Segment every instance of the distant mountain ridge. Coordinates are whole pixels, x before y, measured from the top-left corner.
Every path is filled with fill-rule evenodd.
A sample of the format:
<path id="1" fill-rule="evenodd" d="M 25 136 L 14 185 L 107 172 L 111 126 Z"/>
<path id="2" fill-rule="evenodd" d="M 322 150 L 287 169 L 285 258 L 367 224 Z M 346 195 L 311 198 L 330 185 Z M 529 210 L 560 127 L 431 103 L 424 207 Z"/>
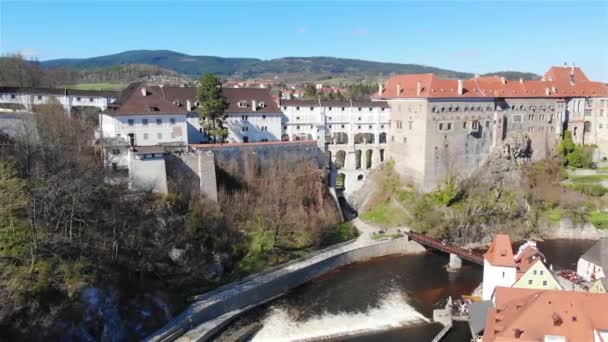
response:
<path id="1" fill-rule="evenodd" d="M 289 57 L 267 60 L 252 58 L 228 58 L 212 56 L 194 56 L 168 50 L 133 50 L 110 55 L 89 58 L 75 59 L 57 59 L 44 61 L 40 64 L 46 68 L 61 68 L 81 70 L 100 69 L 118 65 L 139 64 L 152 65 L 191 77 L 198 77 L 205 73 L 213 73 L 222 77 L 230 77 L 246 79 L 257 78 L 272 78 L 277 77 L 283 81 L 314 81 L 319 79 L 338 78 L 343 78 L 347 80 L 361 80 L 374 81 L 394 74 L 433 73 L 441 77 L 452 78 L 472 78 L 474 74 L 415 64 L 386 63 L 353 59 L 326 57 Z M 492 74 L 502 74 L 510 79 L 535 79 L 540 77 L 536 74 L 524 72 L 509 71 Z"/>

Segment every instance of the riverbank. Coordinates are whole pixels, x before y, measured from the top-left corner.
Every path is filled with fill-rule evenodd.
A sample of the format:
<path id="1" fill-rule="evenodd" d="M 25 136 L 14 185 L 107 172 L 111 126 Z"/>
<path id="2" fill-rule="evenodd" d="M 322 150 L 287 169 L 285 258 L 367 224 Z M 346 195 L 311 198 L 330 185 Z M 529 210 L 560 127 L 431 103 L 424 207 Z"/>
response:
<path id="1" fill-rule="evenodd" d="M 282 295 L 291 289 L 331 271 L 353 263 L 369 260 L 377 257 L 395 254 L 413 254 L 427 252 L 424 248 L 416 242 L 410 241 L 405 237 L 388 240 L 373 240 L 372 235 L 377 229 L 372 226 L 363 224 L 355 220 L 354 224 L 360 231 L 360 235 L 355 241 L 331 247 L 277 267 L 269 271 L 248 277 L 241 281 L 224 286 L 216 290 L 196 298 L 196 302 L 160 330 L 148 337 L 148 341 L 171 341 L 181 336 L 180 341 L 187 341 L 191 340 L 204 341 L 210 339 L 223 326 L 245 311 Z"/>

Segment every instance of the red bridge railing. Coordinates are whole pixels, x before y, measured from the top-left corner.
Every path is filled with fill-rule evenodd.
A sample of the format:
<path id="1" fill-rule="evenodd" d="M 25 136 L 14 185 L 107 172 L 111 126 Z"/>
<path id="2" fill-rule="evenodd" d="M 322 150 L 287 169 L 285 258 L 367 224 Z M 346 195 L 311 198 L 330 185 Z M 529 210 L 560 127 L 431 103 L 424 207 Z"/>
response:
<path id="1" fill-rule="evenodd" d="M 445 244 L 440 241 L 415 232 L 407 232 L 408 236 L 413 240 L 423 245 L 448 253 L 456 255 L 462 259 L 481 265 L 483 265 L 483 256 L 472 251 L 456 246 L 449 244 Z"/>

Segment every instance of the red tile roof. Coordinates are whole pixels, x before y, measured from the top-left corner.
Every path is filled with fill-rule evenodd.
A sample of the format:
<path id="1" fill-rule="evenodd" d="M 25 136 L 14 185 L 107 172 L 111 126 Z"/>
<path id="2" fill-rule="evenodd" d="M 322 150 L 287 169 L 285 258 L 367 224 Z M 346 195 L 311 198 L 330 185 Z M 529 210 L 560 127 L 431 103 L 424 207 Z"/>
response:
<path id="1" fill-rule="evenodd" d="M 483 342 L 504 341 L 543 341 L 546 335 L 564 336 L 567 341 L 593 341 L 594 330 L 608 330 L 608 317 L 605 310 L 608 305 L 608 295 L 569 291 L 528 289 L 497 287 L 495 297 L 495 308 L 488 312 L 483 338 Z"/>
<path id="2" fill-rule="evenodd" d="M 517 279 L 518 279 L 533 266 L 536 262 L 540 260 L 545 263 L 546 258 L 536 247 L 528 246 L 515 258 L 515 262 L 517 266 Z"/>
<path id="3" fill-rule="evenodd" d="M 497 234 L 494 238 L 488 250 L 484 255 L 484 259 L 485 259 L 491 264 L 495 266 L 512 267 L 517 267 L 513 255 L 511 241 L 508 235 L 504 234 Z"/>
<path id="4" fill-rule="evenodd" d="M 432 74 L 421 74 L 399 75 L 391 77 L 383 87 L 382 95 L 377 93 L 371 97 L 378 99 L 403 98 L 457 98 L 461 97 L 468 98 L 513 98 L 548 97 L 552 98 L 571 97 L 581 97 L 608 96 L 608 86 L 600 82 L 590 82 L 580 68 L 574 68 L 574 83 L 570 84 L 570 74 L 564 75 L 565 69 L 560 67 L 552 67 L 547 73 L 544 80 L 516 81 L 510 81 L 497 76 L 487 77 L 480 77 L 464 80 L 442 79 Z M 462 93 L 459 93 L 459 81 L 462 86 Z"/>

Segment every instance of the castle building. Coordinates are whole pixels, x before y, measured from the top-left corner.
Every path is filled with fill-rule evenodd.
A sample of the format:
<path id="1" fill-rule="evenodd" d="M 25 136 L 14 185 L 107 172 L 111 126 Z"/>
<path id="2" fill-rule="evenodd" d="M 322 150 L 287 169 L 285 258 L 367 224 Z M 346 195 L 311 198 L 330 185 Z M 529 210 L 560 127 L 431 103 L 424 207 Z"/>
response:
<path id="1" fill-rule="evenodd" d="M 100 111 L 106 110 L 112 102 L 118 98 L 120 92 L 112 91 L 84 90 L 74 89 L 46 88 L 8 87 L 0 87 L 0 109 L 19 111 L 35 112 L 37 106 L 48 104 L 54 102 L 63 106 L 66 112 L 70 112 L 74 109 L 79 110 L 90 108 L 94 108 Z"/>
<path id="2" fill-rule="evenodd" d="M 390 120 L 388 146 L 388 154 L 395 162 L 397 172 L 403 177 L 425 190 L 431 190 L 442 184 L 448 175 L 466 177 L 483 164 L 491 150 L 513 132 L 527 133 L 530 138 L 534 159 L 542 159 L 551 155 L 553 147 L 566 128 L 570 130 L 576 143 L 598 145 L 601 159 L 608 157 L 608 87 L 603 83 L 590 81 L 579 67 L 551 67 L 541 80 L 525 81 L 509 81 L 501 77 L 477 77 L 466 80 L 454 80 L 442 79 L 432 74 L 402 75 L 391 77 L 371 99 L 386 101 L 390 107 Z"/>
<path id="3" fill-rule="evenodd" d="M 320 148 L 327 149 L 328 157 L 337 172 L 334 176 L 338 179 L 338 187 L 342 187 L 350 191 L 354 191 L 361 185 L 369 170 L 376 167 L 385 160 L 385 151 L 387 147 L 387 136 L 390 116 L 388 104 L 383 101 L 289 100 L 283 100 L 280 104 L 283 114 L 282 140 L 288 141 L 301 140 L 316 140 Z"/>

